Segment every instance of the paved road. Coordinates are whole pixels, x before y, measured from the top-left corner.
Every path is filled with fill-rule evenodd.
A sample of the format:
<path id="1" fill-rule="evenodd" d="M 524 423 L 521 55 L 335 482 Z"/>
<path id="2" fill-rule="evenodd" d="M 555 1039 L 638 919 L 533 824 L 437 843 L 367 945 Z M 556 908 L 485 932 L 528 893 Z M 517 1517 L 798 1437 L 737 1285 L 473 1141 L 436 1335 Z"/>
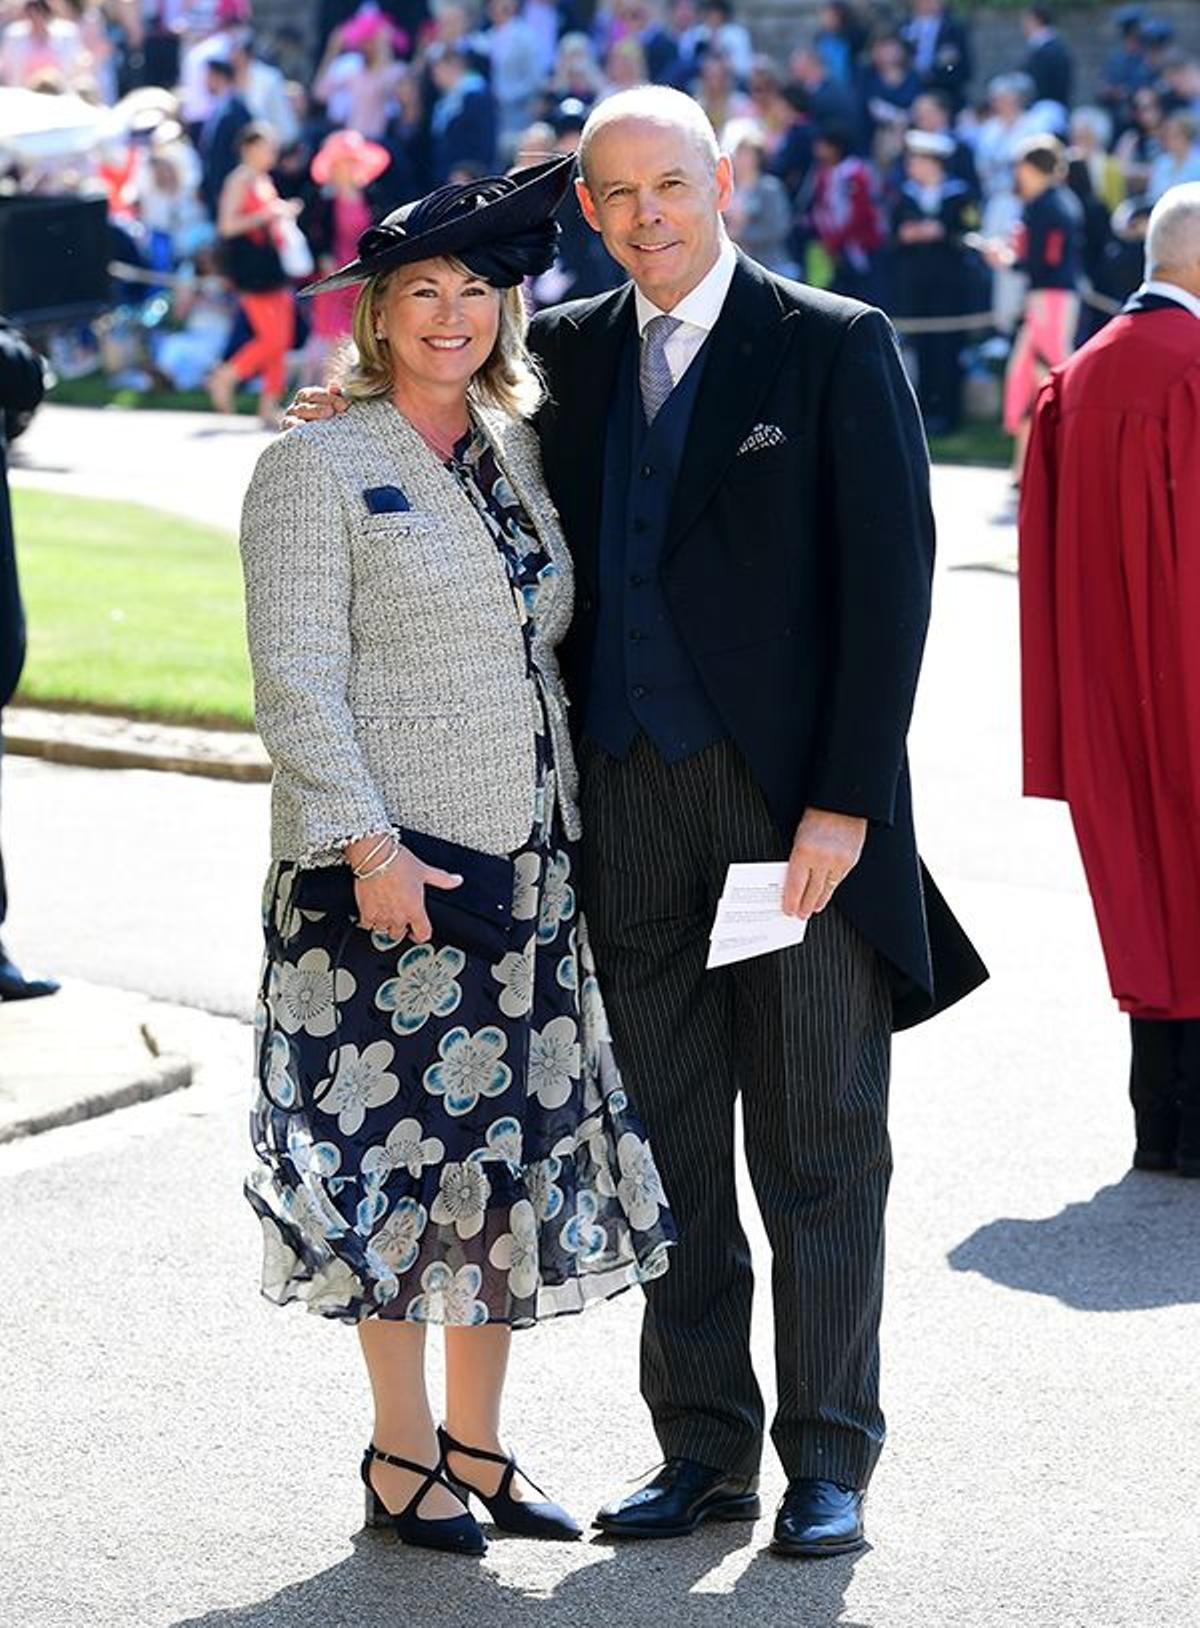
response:
<path id="1" fill-rule="evenodd" d="M 241 1206 L 247 1030 L 230 1019 L 180 1012 L 180 1036 L 207 1065 L 192 1092 L 0 1151 L 0 1225 L 7 1240 L 0 1360 L 7 1395 L 0 1417 L 0 1621 L 25 1628 L 373 1628 L 412 1616 L 433 1625 L 748 1625 L 759 1628 L 1196 1628 L 1200 1623 L 1196 1363 L 1200 1340 L 1200 1184 L 1129 1173 L 1123 1025 L 1112 1009 L 1064 812 L 1017 798 L 1015 583 L 1006 574 L 960 567 L 1004 557 L 1012 534 L 988 523 L 999 483 L 956 473 L 940 490 L 944 564 L 914 742 L 919 821 L 928 862 L 990 959 L 993 983 L 958 1011 L 897 1041 L 894 1100 L 896 1154 L 884 1366 L 892 1437 L 871 1494 L 871 1552 L 856 1560 L 797 1568 L 763 1553 L 769 1526 L 716 1528 L 662 1548 L 554 1547 L 499 1540 L 481 1565 L 436 1561 L 361 1532 L 355 1469 L 366 1416 L 352 1336 L 255 1300 L 255 1235 Z M 31 959 L 224 1013 L 247 1010 L 265 811 L 262 789 L 6 763 L 5 842 L 15 885 L 13 940 Z M 519 1338 L 508 1424 L 537 1477 L 584 1514 L 657 1456 L 636 1397 L 636 1300 L 632 1298 Z M 769 1308 L 761 1295 L 756 1334 L 762 1374 L 770 1375 Z M 765 1493 L 781 1491 L 770 1459 Z"/>
<path id="2" fill-rule="evenodd" d="M 256 967 L 260 952 L 259 897 L 268 859 L 269 788 L 144 770 L 118 771 L 67 768 L 15 756 L 4 761 L 4 850 L 12 899 L 11 949 L 30 964 L 97 983 L 118 986 L 249 1020 L 253 1010 Z"/>
<path id="3" fill-rule="evenodd" d="M 42 408 L 14 450 L 13 476 L 16 483 L 80 495 L 106 497 L 179 513 L 236 531 L 243 494 L 256 457 L 272 437 L 251 417 L 227 415 L 65 407 L 51 403 Z"/>

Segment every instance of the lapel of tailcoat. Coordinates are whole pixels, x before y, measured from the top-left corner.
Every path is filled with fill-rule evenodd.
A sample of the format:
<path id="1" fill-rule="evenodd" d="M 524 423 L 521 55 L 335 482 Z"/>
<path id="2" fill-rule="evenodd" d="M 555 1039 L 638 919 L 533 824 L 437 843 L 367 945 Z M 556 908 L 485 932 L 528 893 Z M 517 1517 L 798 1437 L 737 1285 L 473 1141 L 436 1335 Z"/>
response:
<path id="1" fill-rule="evenodd" d="M 793 316 L 782 306 L 771 283 L 754 263 L 741 254 L 721 314 L 708 339 L 709 352 L 676 483 L 668 526 L 664 559 L 669 559 L 705 506 L 757 420 L 758 411 L 770 389 L 787 352 L 787 325 Z"/>
<path id="2" fill-rule="evenodd" d="M 571 498 L 567 521 L 570 528 L 569 543 L 579 574 L 594 594 L 597 588 L 597 555 L 607 434 L 622 351 L 635 317 L 632 285 L 628 283 L 577 321 L 568 319 L 575 331 L 572 345 L 565 349 L 552 384 L 557 409 L 556 439 L 560 439 L 556 466 Z"/>

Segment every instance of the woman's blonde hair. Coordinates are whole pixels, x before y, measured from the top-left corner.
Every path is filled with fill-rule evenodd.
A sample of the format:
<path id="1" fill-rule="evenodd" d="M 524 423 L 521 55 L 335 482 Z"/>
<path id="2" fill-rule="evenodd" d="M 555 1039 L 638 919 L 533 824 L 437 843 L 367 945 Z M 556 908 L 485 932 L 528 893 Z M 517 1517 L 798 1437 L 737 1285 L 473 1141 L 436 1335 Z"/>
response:
<path id="1" fill-rule="evenodd" d="M 520 418 L 530 417 L 544 398 L 543 382 L 525 343 L 528 319 L 521 287 L 501 289 L 499 328 L 493 349 L 468 384 L 468 398 Z M 391 270 L 372 277 L 362 286 L 355 305 L 352 324 L 353 353 L 348 358 L 340 383 L 343 393 L 352 399 L 376 399 L 390 394 L 393 386 L 393 366 L 387 343 L 375 336 L 376 315 L 381 297 L 396 270 Z M 467 278 L 475 275 L 469 268 L 450 256 L 446 262 Z"/>

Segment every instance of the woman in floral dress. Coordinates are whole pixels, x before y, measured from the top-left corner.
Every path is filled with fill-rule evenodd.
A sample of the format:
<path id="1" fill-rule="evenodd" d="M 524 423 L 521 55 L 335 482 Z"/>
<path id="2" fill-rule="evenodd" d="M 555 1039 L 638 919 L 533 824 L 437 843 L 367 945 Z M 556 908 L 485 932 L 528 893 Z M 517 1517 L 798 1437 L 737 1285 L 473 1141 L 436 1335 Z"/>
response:
<path id="1" fill-rule="evenodd" d="M 554 250 L 553 214 L 571 167 L 556 160 L 516 176 L 441 189 L 362 235 L 358 259 L 318 287 L 365 282 L 354 316 L 357 361 L 344 387 L 353 400 L 344 415 L 290 432 L 263 453 L 245 503 L 242 543 L 259 726 L 275 766 L 253 1137 L 257 1160 L 246 1191 L 264 1229 L 264 1294 L 358 1326 L 375 1403 L 375 1432 L 362 1464 L 369 1520 L 423 1546 L 479 1555 L 485 1542 L 466 1505 L 476 1493 L 502 1528 L 541 1537 L 578 1537 L 579 1525 L 523 1478 L 499 1441 L 500 1402 L 512 1329 L 585 1307 L 666 1270 L 673 1231 L 651 1153 L 622 1089 L 576 895 L 575 775 L 554 648 L 569 622 L 572 572 L 527 422 L 538 388 L 524 351 L 520 279 L 548 266 Z M 435 1430 L 424 1385 L 424 1327 L 444 1324 L 447 1360 L 446 1425 Z"/>

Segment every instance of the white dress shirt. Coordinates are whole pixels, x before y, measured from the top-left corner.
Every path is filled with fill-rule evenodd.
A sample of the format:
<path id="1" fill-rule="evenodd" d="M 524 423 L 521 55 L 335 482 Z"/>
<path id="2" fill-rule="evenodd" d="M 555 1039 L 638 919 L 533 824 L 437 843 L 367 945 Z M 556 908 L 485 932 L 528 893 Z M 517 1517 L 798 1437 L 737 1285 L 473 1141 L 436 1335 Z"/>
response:
<path id="1" fill-rule="evenodd" d="M 639 336 L 643 335 L 648 322 L 657 316 L 668 315 L 678 320 L 680 325 L 665 343 L 664 352 L 673 385 L 677 384 L 699 352 L 721 313 L 737 263 L 735 246 L 725 237 L 718 259 L 703 279 L 669 312 L 664 312 L 635 286 L 635 300 Z"/>
<path id="2" fill-rule="evenodd" d="M 1179 285 L 1173 283 L 1151 279 L 1144 281 L 1137 291 L 1138 295 L 1156 295 L 1175 302 L 1191 312 L 1193 316 L 1200 318 L 1200 299 Z"/>

